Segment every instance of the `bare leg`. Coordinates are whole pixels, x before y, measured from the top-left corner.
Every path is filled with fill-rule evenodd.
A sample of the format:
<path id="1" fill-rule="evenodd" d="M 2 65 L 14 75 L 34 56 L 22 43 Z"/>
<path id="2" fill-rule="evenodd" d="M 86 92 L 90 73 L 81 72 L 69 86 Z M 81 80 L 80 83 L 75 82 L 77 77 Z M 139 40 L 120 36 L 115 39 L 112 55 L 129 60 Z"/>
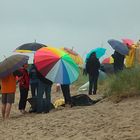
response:
<path id="1" fill-rule="evenodd" d="M 8 119 L 9 118 L 12 105 L 13 104 L 7 103 L 6 106 L 5 115 L 5 119 Z"/>
<path id="2" fill-rule="evenodd" d="M 2 104 L 2 109 L 1 109 L 3 121 L 5 118 L 5 114 L 6 108 L 6 104 Z"/>

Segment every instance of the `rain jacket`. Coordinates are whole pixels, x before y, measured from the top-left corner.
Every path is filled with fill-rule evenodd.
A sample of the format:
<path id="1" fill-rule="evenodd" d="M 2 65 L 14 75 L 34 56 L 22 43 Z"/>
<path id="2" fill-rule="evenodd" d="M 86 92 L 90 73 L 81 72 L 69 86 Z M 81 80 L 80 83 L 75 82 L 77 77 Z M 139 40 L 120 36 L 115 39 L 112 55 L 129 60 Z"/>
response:
<path id="1" fill-rule="evenodd" d="M 126 68 L 129 68 L 133 66 L 134 64 L 135 57 L 136 49 L 136 45 L 132 45 L 129 51 L 129 53 L 126 57 L 125 60 L 125 64 Z"/>
<path id="2" fill-rule="evenodd" d="M 20 88 L 24 88 L 29 90 L 29 76 L 28 71 L 24 68 L 20 68 L 19 70 L 22 74 L 22 76 L 20 76 L 18 82 L 19 80 L 19 86 Z"/>
<path id="3" fill-rule="evenodd" d="M 125 56 L 115 51 L 113 55 L 112 53 L 112 56 L 114 60 L 114 71 L 117 72 L 120 70 L 123 70 L 124 64 L 124 60 Z"/>
<path id="4" fill-rule="evenodd" d="M 14 75 L 12 74 L 9 75 L 1 79 L 1 90 L 2 94 L 8 93 L 6 94 L 15 93 L 16 89 L 16 79 Z"/>
<path id="5" fill-rule="evenodd" d="M 95 57 L 95 58 L 88 59 L 86 65 L 86 72 L 90 75 L 98 75 L 99 73 L 100 64 L 99 60 Z"/>

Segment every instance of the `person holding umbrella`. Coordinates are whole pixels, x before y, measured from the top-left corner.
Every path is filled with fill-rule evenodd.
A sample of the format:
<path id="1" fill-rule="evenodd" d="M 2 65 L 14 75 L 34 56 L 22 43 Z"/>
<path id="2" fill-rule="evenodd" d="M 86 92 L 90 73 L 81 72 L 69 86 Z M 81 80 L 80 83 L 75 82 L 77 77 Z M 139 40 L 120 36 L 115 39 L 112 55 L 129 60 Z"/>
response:
<path id="1" fill-rule="evenodd" d="M 29 75 L 27 70 L 28 66 L 28 64 L 24 64 L 19 70 L 22 74 L 22 76 L 20 76 L 18 80 L 19 82 L 20 97 L 19 104 L 19 109 L 22 114 L 26 113 L 25 109 L 28 95 L 29 87 Z"/>
<path id="2" fill-rule="evenodd" d="M 113 66 L 114 68 L 114 72 L 116 73 L 123 70 L 124 67 L 124 63 L 125 55 L 123 55 L 116 51 L 115 50 L 113 55 L 112 53 L 112 56 L 114 60 Z"/>
<path id="3" fill-rule="evenodd" d="M 21 73 L 18 71 L 17 71 L 21 66 L 27 62 L 29 58 L 27 57 L 29 56 L 19 55 L 14 55 L 7 57 L 5 60 L 0 63 L 0 74 L 1 84 L 2 100 L 2 107 L 1 109 L 2 113 L 2 117 L 4 120 L 9 118 L 11 109 L 12 108 L 12 104 L 14 103 L 16 88 L 16 76 L 21 76 Z"/>
<path id="4" fill-rule="evenodd" d="M 129 51 L 128 47 L 123 43 L 119 41 L 114 39 L 110 39 L 109 41 L 108 39 L 108 42 L 113 49 L 115 50 L 114 53 L 113 55 L 112 53 L 112 56 L 114 60 L 114 65 L 113 63 L 114 69 L 114 71 L 115 73 L 123 70 L 124 66 L 124 61 L 125 55 L 128 55 Z"/>
<path id="5" fill-rule="evenodd" d="M 89 76 L 89 90 L 88 94 L 91 95 L 93 94 L 91 93 L 96 94 L 97 88 L 97 83 L 99 75 L 100 64 L 99 60 L 96 56 L 96 52 L 92 52 L 94 53 L 91 53 L 89 58 L 87 59 L 86 66 L 86 71 Z M 94 89 L 92 93 L 93 86 L 94 84 Z"/>
<path id="6" fill-rule="evenodd" d="M 16 85 L 16 76 L 18 76 L 16 73 L 16 71 L 12 73 L 5 77 L 1 79 L 1 84 L 2 100 L 2 111 L 1 109 L 2 113 L 2 116 L 3 120 L 8 119 L 10 115 L 11 107 L 12 109 L 12 104 L 13 104 L 15 99 Z"/>

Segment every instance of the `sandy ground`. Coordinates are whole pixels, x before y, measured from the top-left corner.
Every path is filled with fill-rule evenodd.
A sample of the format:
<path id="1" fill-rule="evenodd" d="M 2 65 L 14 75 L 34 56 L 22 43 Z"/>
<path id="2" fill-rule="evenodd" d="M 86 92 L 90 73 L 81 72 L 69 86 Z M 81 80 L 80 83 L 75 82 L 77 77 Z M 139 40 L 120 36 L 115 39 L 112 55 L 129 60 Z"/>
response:
<path id="1" fill-rule="evenodd" d="M 140 97 L 136 97 L 128 99 L 116 104 L 111 102 L 106 99 L 104 99 L 94 105 L 90 106 L 68 108 L 61 107 L 55 110 L 53 110 L 47 114 L 31 114 L 21 115 L 18 110 L 18 103 L 19 95 L 17 90 L 16 97 L 16 101 L 12 109 L 11 116 L 10 120 L 6 121 L 2 121 L 1 114 L 0 115 L 0 140 L 140 140 Z M 62 97 L 62 93 L 52 93 L 52 100 L 58 99 L 58 98 Z M 93 99 L 97 99 L 101 97 L 99 93 L 96 95 L 89 96 Z M 27 111 L 29 108 L 29 104 L 27 104 Z M 76 93 L 79 94 L 81 93 Z"/>

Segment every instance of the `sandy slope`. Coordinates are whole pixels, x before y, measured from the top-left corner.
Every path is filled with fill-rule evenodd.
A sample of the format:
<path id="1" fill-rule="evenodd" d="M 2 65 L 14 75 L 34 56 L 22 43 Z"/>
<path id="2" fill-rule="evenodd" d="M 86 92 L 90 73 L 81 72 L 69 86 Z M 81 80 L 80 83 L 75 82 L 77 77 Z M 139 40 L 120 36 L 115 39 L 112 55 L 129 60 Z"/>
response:
<path id="1" fill-rule="evenodd" d="M 4 123 L 0 115 L 0 140 L 23 140 L 27 139 L 28 140 L 61 140 L 140 140 L 140 97 L 128 99 L 116 104 L 106 100 L 101 101 L 92 106 L 85 107 L 81 107 L 65 108 L 62 107 L 56 110 L 54 110 L 47 114 L 31 114 L 21 115 L 17 109 L 18 101 L 18 94 L 17 92 L 16 102 L 13 107 L 11 115 L 11 119 Z M 58 96 L 60 94 L 53 94 L 53 99 Z M 93 99 L 98 98 L 99 94 L 95 96 L 92 96 Z"/>

